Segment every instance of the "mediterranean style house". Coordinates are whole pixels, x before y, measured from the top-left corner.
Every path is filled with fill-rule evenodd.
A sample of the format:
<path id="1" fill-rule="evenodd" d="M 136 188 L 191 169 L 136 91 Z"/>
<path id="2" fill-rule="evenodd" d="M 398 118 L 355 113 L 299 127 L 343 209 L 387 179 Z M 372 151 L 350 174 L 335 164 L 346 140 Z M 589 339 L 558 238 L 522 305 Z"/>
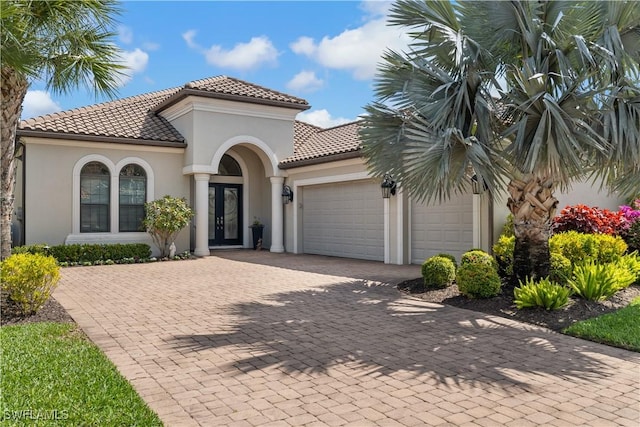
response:
<path id="1" fill-rule="evenodd" d="M 217 248 L 253 248 L 250 226 L 257 221 L 265 225 L 262 246 L 273 252 L 308 253 L 373 260 L 399 264 L 421 263 L 428 257 L 445 251 L 458 257 L 469 248 L 490 249 L 507 216 L 506 200 L 492 199 L 486 194 L 462 194 L 441 205 L 426 205 L 411 199 L 400 187 L 390 198 L 382 198 L 381 179 L 371 177 L 361 156 L 357 122 L 324 129 L 296 120 L 297 113 L 311 108 L 306 100 L 226 76 L 220 76 L 190 82 L 178 87 L 29 119 L 20 123 L 18 133 L 21 149 L 16 191 L 15 240 L 22 244 L 120 243 L 143 242 L 153 245 L 149 236 L 141 227 L 145 203 L 167 195 L 186 198 L 196 214 L 189 228 L 182 231 L 175 242 L 178 251 L 191 250 L 197 256 L 206 256 Z M 617 210 L 620 200 L 597 192 L 586 184 L 580 184 L 569 194 L 559 195 L 561 207 L 579 202 Z"/>

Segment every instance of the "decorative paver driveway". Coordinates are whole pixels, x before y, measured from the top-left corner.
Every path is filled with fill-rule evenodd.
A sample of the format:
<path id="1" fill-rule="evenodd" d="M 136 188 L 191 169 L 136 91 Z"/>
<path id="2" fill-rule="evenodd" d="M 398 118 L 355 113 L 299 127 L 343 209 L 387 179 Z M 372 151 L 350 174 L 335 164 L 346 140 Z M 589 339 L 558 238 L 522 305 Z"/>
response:
<path id="1" fill-rule="evenodd" d="M 168 426 L 383 425 L 467 425 L 471 426 L 586 425 L 640 425 L 640 359 L 637 354 L 568 337 L 536 327 L 457 308 L 430 304 L 401 296 L 392 284 L 420 275 L 418 266 L 399 266 L 315 256 L 246 251 L 231 251 L 192 261 L 64 269 L 56 297 L 90 337 L 105 352 Z"/>

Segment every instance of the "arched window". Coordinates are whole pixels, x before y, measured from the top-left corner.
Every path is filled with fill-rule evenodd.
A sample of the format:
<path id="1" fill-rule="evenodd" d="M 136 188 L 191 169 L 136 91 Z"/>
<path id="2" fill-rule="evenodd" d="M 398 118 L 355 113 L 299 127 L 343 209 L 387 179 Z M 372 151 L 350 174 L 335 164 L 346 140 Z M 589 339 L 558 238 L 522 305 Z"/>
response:
<path id="1" fill-rule="evenodd" d="M 119 232 L 130 232 L 143 231 L 143 227 L 142 222 L 145 216 L 144 205 L 146 201 L 147 181 L 147 177 L 144 169 L 140 166 L 136 164 L 128 164 L 121 169 L 119 176 Z"/>
<path id="2" fill-rule="evenodd" d="M 242 176 L 242 172 L 240 166 L 237 161 L 230 156 L 226 154 L 224 154 L 220 162 L 219 169 L 219 175 L 228 176 Z"/>
<path id="3" fill-rule="evenodd" d="M 80 232 L 110 232 L 110 176 L 109 169 L 102 163 L 96 161 L 92 161 L 83 166 L 80 176 Z"/>

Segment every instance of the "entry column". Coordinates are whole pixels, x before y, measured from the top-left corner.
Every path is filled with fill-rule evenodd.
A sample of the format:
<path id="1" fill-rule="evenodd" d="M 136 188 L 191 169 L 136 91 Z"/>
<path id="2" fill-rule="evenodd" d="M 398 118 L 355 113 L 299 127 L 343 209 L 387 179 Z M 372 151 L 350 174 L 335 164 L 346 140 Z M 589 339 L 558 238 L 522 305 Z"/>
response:
<path id="1" fill-rule="evenodd" d="M 208 220 L 209 174 L 201 173 L 194 174 L 195 184 L 195 245 L 194 256 L 206 256 L 210 255 L 208 240 Z"/>
<path id="2" fill-rule="evenodd" d="M 270 251 L 279 253 L 284 252 L 283 219 L 283 212 L 284 212 L 282 200 L 282 189 L 284 182 L 284 177 L 275 176 L 270 177 L 271 187 L 272 222 L 271 227 L 272 234 L 271 239 L 271 246 Z"/>

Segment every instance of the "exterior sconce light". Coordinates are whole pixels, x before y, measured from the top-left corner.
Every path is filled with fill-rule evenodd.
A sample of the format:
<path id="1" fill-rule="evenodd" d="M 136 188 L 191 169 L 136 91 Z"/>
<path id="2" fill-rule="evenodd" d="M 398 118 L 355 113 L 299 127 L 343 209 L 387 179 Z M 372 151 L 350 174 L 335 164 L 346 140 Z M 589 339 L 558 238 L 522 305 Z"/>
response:
<path id="1" fill-rule="evenodd" d="M 288 204 L 293 201 L 293 192 L 290 186 L 286 185 L 283 185 L 282 196 L 283 205 L 284 204 Z"/>
<path id="2" fill-rule="evenodd" d="M 394 180 L 388 175 L 390 174 L 385 174 L 384 178 L 381 184 L 382 195 L 384 199 L 388 199 L 391 195 L 395 195 L 396 193 L 396 184 Z"/>
<path id="3" fill-rule="evenodd" d="M 472 193 L 478 195 L 485 191 L 488 188 L 482 179 L 477 176 L 477 174 L 475 174 L 470 178 L 472 190 Z"/>

